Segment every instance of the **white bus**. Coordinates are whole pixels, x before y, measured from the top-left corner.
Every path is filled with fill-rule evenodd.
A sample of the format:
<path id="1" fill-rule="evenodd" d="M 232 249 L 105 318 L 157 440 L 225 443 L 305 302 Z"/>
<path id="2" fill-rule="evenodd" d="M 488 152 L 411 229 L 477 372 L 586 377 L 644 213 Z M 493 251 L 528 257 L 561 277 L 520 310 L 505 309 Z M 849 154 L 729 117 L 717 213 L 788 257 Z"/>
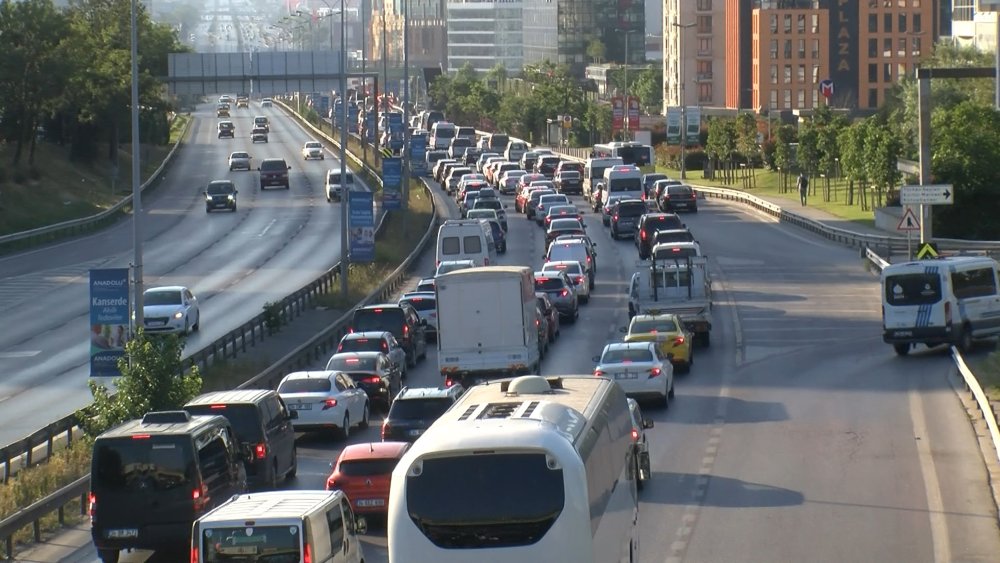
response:
<path id="1" fill-rule="evenodd" d="M 618 157 L 622 159 L 623 164 L 634 165 L 640 167 L 649 166 L 655 164 L 655 156 L 653 147 L 637 142 L 614 142 L 605 144 L 597 144 L 593 146 L 594 158 L 605 158 Z"/>
<path id="2" fill-rule="evenodd" d="M 638 501 L 628 405 L 623 389 L 608 378 L 588 376 L 549 378 L 531 375 L 473 386 L 417 440 L 397 465 L 392 475 L 387 525 L 390 563 L 454 562 L 501 563 L 551 562 L 602 563 L 638 561 Z"/>
<path id="3" fill-rule="evenodd" d="M 624 164 L 620 157 L 599 157 L 597 158 L 588 158 L 585 163 L 583 178 L 583 197 L 588 201 L 592 201 L 592 195 L 597 189 L 597 185 L 603 182 L 605 169 L 615 166 Z"/>

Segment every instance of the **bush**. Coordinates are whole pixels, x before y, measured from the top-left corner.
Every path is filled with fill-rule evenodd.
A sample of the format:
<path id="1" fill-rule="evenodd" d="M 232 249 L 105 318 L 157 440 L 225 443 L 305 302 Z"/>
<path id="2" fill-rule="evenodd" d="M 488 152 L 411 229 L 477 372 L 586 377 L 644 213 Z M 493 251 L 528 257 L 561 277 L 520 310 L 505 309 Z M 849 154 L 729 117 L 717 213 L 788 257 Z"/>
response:
<path id="1" fill-rule="evenodd" d="M 282 308 L 280 303 L 268 302 L 264 304 L 263 309 L 265 317 L 264 322 L 265 326 L 271 334 L 279 330 L 283 323 L 282 312 Z"/>

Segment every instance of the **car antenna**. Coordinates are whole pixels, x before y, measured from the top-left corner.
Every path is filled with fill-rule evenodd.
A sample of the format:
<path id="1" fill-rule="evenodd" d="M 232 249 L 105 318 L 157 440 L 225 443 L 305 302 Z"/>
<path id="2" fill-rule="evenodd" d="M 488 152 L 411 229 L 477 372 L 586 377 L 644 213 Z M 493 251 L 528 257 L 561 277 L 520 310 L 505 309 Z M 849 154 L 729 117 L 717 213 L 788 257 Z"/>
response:
<path id="1" fill-rule="evenodd" d="M 370 453 L 374 453 L 373 443 L 369 441 Z"/>

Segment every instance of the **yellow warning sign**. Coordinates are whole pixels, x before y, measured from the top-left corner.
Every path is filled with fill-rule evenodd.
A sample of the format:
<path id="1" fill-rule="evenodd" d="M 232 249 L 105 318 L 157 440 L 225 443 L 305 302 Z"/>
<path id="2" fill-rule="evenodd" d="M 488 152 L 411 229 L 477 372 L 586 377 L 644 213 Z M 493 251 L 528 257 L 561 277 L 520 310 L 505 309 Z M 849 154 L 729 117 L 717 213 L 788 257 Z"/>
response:
<path id="1" fill-rule="evenodd" d="M 936 247 L 933 243 L 925 242 L 920 245 L 916 254 L 916 258 L 919 260 L 922 259 L 931 259 L 938 258 L 939 255 Z"/>

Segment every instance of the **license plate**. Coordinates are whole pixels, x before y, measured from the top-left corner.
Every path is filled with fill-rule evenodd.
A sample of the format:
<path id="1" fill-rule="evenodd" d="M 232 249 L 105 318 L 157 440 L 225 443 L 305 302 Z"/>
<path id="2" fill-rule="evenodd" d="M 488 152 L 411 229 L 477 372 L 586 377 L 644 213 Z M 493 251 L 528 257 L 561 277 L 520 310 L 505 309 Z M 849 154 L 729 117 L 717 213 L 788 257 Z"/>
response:
<path id="1" fill-rule="evenodd" d="M 310 404 L 289 404 L 288 407 L 292 410 L 310 410 L 312 409 L 312 405 Z"/>
<path id="2" fill-rule="evenodd" d="M 106 531 L 106 537 L 110 539 L 135 538 L 139 537 L 138 536 L 138 529 L 112 529 Z"/>
<path id="3" fill-rule="evenodd" d="M 423 430 L 415 429 L 411 430 L 409 430 L 408 435 L 411 436 L 420 436 L 423 432 Z"/>
<path id="4" fill-rule="evenodd" d="M 166 325 L 166 321 L 149 321 L 145 323 L 148 326 L 162 326 Z"/>
<path id="5" fill-rule="evenodd" d="M 912 331 L 908 330 L 898 330 L 894 331 L 894 336 L 901 337 L 908 337 L 913 335 Z"/>
<path id="6" fill-rule="evenodd" d="M 384 499 L 360 499 L 355 503 L 359 507 L 367 507 L 384 506 L 385 504 Z"/>
<path id="7" fill-rule="evenodd" d="M 615 379 L 637 379 L 638 375 L 637 372 L 622 372 L 615 374 Z"/>

